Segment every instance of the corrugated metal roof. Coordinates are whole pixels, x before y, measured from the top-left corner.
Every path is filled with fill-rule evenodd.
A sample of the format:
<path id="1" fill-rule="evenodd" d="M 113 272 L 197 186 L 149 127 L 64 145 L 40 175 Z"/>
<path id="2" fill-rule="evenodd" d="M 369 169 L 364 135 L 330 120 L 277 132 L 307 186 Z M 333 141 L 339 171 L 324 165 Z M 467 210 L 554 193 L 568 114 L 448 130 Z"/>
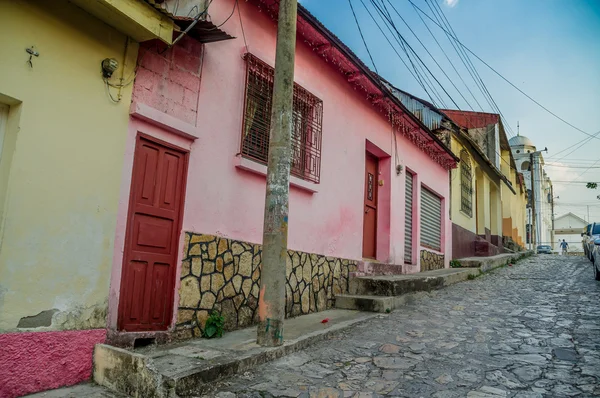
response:
<path id="1" fill-rule="evenodd" d="M 421 100 L 405 92 L 394 87 L 390 84 L 386 82 L 383 82 L 394 95 L 402 102 L 405 107 L 425 124 L 431 131 L 440 128 L 443 117 L 443 115 L 435 111 L 436 108 L 432 105 L 431 106 L 427 105 Z"/>

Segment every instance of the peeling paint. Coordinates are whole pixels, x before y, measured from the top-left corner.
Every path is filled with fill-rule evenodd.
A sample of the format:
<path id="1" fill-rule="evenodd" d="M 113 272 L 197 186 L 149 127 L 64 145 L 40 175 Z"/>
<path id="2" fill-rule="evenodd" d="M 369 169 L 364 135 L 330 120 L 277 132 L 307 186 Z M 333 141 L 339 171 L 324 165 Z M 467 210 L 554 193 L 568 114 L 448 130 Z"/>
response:
<path id="1" fill-rule="evenodd" d="M 51 309 L 40 312 L 36 315 L 23 317 L 18 322 L 17 328 L 35 328 L 47 326 L 51 326 L 52 322 L 52 318 L 55 313 L 59 311 L 58 309 Z"/>

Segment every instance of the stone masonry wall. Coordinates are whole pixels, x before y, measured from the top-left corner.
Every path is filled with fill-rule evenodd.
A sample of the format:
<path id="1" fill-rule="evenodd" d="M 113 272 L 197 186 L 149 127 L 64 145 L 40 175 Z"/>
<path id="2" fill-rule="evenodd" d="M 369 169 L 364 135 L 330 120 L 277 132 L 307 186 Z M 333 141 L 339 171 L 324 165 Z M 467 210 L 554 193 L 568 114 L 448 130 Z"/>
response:
<path id="1" fill-rule="evenodd" d="M 255 244 L 209 235 L 196 234 L 187 232 L 185 237 L 184 256 L 182 264 L 180 295 L 175 338 L 181 339 L 201 336 L 203 327 L 210 313 L 215 310 L 225 316 L 225 330 L 232 330 L 245 327 L 258 322 L 258 302 L 260 283 L 260 269 L 262 258 L 262 245 Z M 286 267 L 286 318 L 324 310 L 332 307 L 334 296 L 348 292 L 349 273 L 357 270 L 357 261 L 323 256 L 289 250 Z"/>
<path id="2" fill-rule="evenodd" d="M 444 255 L 431 252 L 427 250 L 421 250 L 420 255 L 421 272 L 433 270 L 440 269 L 444 268 Z"/>

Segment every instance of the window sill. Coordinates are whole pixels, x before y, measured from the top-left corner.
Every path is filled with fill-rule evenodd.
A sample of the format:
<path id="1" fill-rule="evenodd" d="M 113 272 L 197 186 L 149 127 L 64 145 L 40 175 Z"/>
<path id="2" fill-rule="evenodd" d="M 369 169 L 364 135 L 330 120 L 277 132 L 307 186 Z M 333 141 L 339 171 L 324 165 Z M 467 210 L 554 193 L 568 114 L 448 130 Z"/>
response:
<path id="1" fill-rule="evenodd" d="M 245 158 L 240 155 L 236 155 L 234 159 L 234 164 L 236 168 L 242 170 L 263 176 L 267 176 L 267 166 L 261 164 L 251 160 Z M 294 176 L 290 176 L 290 186 L 311 193 L 311 194 L 318 193 L 318 184 L 306 181 Z"/>
<path id="2" fill-rule="evenodd" d="M 420 246 L 421 250 L 426 250 L 431 252 L 435 254 L 444 255 L 444 252 L 439 249 L 434 248 L 427 245 L 421 244 Z"/>
<path id="3" fill-rule="evenodd" d="M 471 218 L 473 218 L 473 215 L 466 212 L 461 209 L 460 212 L 461 213 L 466 217 Z"/>

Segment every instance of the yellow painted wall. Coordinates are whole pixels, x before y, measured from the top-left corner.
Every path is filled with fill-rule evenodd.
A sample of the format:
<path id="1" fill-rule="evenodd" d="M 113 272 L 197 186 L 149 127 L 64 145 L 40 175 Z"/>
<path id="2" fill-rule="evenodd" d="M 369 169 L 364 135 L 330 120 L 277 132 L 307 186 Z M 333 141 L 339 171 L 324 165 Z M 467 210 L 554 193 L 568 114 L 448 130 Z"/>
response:
<path id="1" fill-rule="evenodd" d="M 113 245 L 131 91 L 131 85 L 124 90 L 122 102 L 116 105 L 108 99 L 100 71 L 101 59 L 112 57 L 118 60 L 122 69 L 126 57 L 125 78 L 131 76 L 137 54 L 137 43 L 131 43 L 125 57 L 126 36 L 64 0 L 41 1 L 0 1 L 0 101 L 10 103 L 12 128 L 8 133 L 13 143 L 5 146 L 0 167 L 0 210 L 3 217 L 0 232 L 0 331 L 15 330 L 20 319 L 48 310 L 56 310 L 51 327 L 34 329 L 41 330 L 104 327 L 113 251 Z M 26 48 L 34 45 L 40 56 L 33 59 L 33 69 L 28 66 Z"/>
<path id="2" fill-rule="evenodd" d="M 476 223 L 475 210 L 476 206 L 475 199 L 475 172 L 476 164 L 471 156 L 472 177 L 473 179 L 472 186 L 473 190 L 472 203 L 472 217 L 462 211 L 461 210 L 461 164 L 457 168 L 451 170 L 451 208 L 452 222 L 476 234 Z M 456 156 L 460 156 L 461 151 L 464 147 L 452 135 L 451 142 L 451 150 Z"/>

